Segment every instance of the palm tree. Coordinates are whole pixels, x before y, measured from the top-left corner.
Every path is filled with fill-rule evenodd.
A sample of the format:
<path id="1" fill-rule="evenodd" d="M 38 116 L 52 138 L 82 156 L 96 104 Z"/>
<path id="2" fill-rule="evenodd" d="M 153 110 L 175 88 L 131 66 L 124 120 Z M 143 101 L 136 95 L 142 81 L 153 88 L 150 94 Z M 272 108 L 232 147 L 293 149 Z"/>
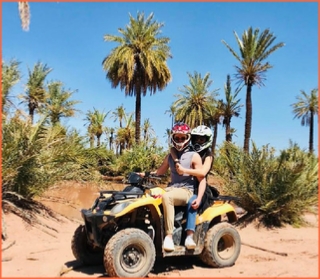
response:
<path id="1" fill-rule="evenodd" d="M 120 86 L 121 90 L 124 89 L 126 96 L 136 96 L 135 109 L 135 140 L 138 144 L 140 140 L 141 112 L 141 95 L 146 96 L 148 89 L 152 96 L 157 90 L 162 91 L 171 80 L 171 74 L 166 62 L 168 58 L 171 58 L 170 49 L 168 45 L 170 39 L 166 37 L 160 37 L 161 29 L 165 24 L 153 21 L 153 12 L 146 19 L 143 13 L 138 13 L 136 20 L 130 15 L 130 22 L 125 29 L 120 28 L 118 29 L 121 36 L 107 35 L 103 36 L 105 41 L 115 42 L 119 44 L 111 52 L 103 61 L 103 67 L 106 72 L 106 76 L 110 81 L 113 88 Z"/>
<path id="2" fill-rule="evenodd" d="M 8 102 L 12 103 L 9 99 L 9 94 L 13 86 L 18 83 L 21 77 L 21 73 L 19 68 L 20 62 L 16 61 L 18 60 L 12 59 L 8 64 L 4 61 L 2 61 L 2 81 L 1 79 L 2 85 L 2 113 L 6 114 L 7 110 L 7 104 Z"/>
<path id="3" fill-rule="evenodd" d="M 94 146 L 94 136 L 95 138 L 94 129 L 94 123 L 93 125 L 94 119 L 94 112 L 88 110 L 86 114 L 86 118 L 84 120 L 87 122 L 84 125 L 84 126 L 88 124 L 88 126 L 87 131 L 89 136 L 90 148 L 93 148 Z"/>
<path id="4" fill-rule="evenodd" d="M 111 127 L 109 128 L 110 127 L 106 127 L 105 130 L 105 132 L 107 136 L 107 138 L 109 142 L 109 150 L 113 150 L 112 149 L 114 142 L 114 138 L 115 128 Z"/>
<path id="5" fill-rule="evenodd" d="M 204 124 L 206 125 L 213 128 L 213 139 L 211 149 L 212 149 L 212 153 L 213 155 L 215 154 L 215 150 L 218 134 L 218 125 L 219 123 L 220 125 L 223 114 L 222 109 L 222 102 L 220 99 L 219 101 L 215 101 L 215 102 L 213 105 L 209 106 L 206 112 L 206 117 L 208 120 L 208 122 Z M 214 162 L 214 158 L 213 156 L 213 160 Z"/>
<path id="6" fill-rule="evenodd" d="M 165 132 L 164 136 L 166 139 L 166 141 L 169 147 L 170 147 L 170 141 L 171 129 L 167 128 Z"/>
<path id="7" fill-rule="evenodd" d="M 88 128 L 88 132 L 90 137 L 91 147 L 93 146 L 92 142 L 93 138 L 91 137 L 95 136 L 97 139 L 97 147 L 101 146 L 100 145 L 100 139 L 103 133 L 104 129 L 104 122 L 109 112 L 105 113 L 106 112 L 101 112 L 98 110 L 94 108 L 94 110 L 93 112 L 89 110 L 86 115 L 87 117 L 86 119 L 89 124 Z"/>
<path id="8" fill-rule="evenodd" d="M 25 100 L 23 102 L 27 103 L 29 110 L 29 114 L 31 122 L 32 123 L 33 123 L 34 115 L 36 109 L 37 109 L 44 103 L 46 95 L 46 92 L 44 83 L 47 76 L 52 70 L 51 68 L 48 68 L 46 64 L 42 64 L 41 62 L 37 62 L 34 67 L 32 71 L 28 68 L 28 72 L 29 76 L 27 84 L 27 88 L 26 95 L 25 95 L 21 97 Z"/>
<path id="9" fill-rule="evenodd" d="M 239 47 L 240 55 L 235 52 L 223 39 L 222 42 L 226 46 L 236 59 L 240 62 L 240 66 L 235 66 L 237 72 L 236 77 L 241 84 L 243 81 L 246 86 L 246 113 L 245 124 L 244 147 L 244 151 L 248 153 L 249 151 L 249 143 L 251 135 L 252 121 L 252 105 L 251 94 L 253 85 L 262 86 L 264 85 L 263 81 L 265 80 L 265 73 L 273 67 L 268 62 L 264 62 L 269 56 L 272 53 L 285 45 L 282 42 L 272 46 L 272 45 L 276 38 L 267 28 L 259 35 L 260 30 L 258 28 L 254 30 L 250 26 L 249 29 L 245 31 L 242 36 L 242 40 L 238 37 L 237 33 L 234 31 L 235 38 Z"/>
<path id="10" fill-rule="evenodd" d="M 60 122 L 61 117 L 70 117 L 74 116 L 77 110 L 73 107 L 81 101 L 69 100 L 75 91 L 68 91 L 63 88 L 63 84 L 59 81 L 55 81 L 48 84 L 48 94 L 45 105 L 45 110 L 48 114 L 52 124 L 54 125 Z"/>
<path id="11" fill-rule="evenodd" d="M 134 139 L 134 126 L 135 124 L 133 120 L 133 113 L 129 113 L 131 114 L 125 116 L 125 127 L 117 129 L 117 145 L 120 146 L 120 154 L 122 154 L 123 149 L 129 149 L 132 147 Z"/>
<path id="12" fill-rule="evenodd" d="M 318 113 L 318 88 L 316 88 L 312 90 L 310 95 L 308 95 L 305 91 L 301 90 L 301 95 L 297 96 L 296 95 L 297 102 L 290 105 L 293 107 L 293 113 L 295 114 L 294 118 L 301 118 L 301 125 L 304 126 L 308 126 L 310 127 L 309 132 L 309 153 L 313 153 L 313 148 L 314 126 L 314 116 L 319 114 Z"/>
<path id="13" fill-rule="evenodd" d="M 201 74 L 195 71 L 193 75 L 188 73 L 190 85 L 184 85 L 182 89 L 178 90 L 183 93 L 174 95 L 177 99 L 173 104 L 173 106 L 176 111 L 176 120 L 180 121 L 184 121 L 192 128 L 202 124 L 207 125 L 210 121 L 210 116 L 208 112 L 211 106 L 214 106 L 215 102 L 215 96 L 217 96 L 217 89 L 210 91 L 209 88 L 212 84 L 212 80 L 210 80 L 210 74 L 208 73 L 202 78 Z"/>
<path id="14" fill-rule="evenodd" d="M 232 137 L 231 120 L 233 116 L 238 117 L 240 116 L 240 110 L 243 105 L 239 105 L 240 99 L 236 100 L 237 96 L 241 90 L 243 88 L 241 87 L 236 89 L 236 90 L 233 95 L 231 91 L 231 86 L 230 75 L 227 75 L 227 81 L 224 88 L 225 94 L 226 102 L 221 101 L 221 110 L 223 118 L 223 126 L 225 126 L 226 130 L 226 141 L 232 142 Z"/>
<path id="15" fill-rule="evenodd" d="M 173 127 L 175 122 L 175 119 L 176 109 L 172 104 L 169 109 L 170 110 L 166 110 L 165 113 L 170 113 L 170 115 L 172 122 L 171 120 L 172 124 L 171 122 L 172 126 L 170 127 Z"/>
<path id="16" fill-rule="evenodd" d="M 112 112 L 112 116 L 110 117 L 114 118 L 114 122 L 118 120 L 119 122 L 119 127 L 122 128 L 122 122 L 125 117 L 126 113 L 125 114 L 125 109 L 123 105 L 122 103 L 122 105 L 117 107 L 115 111 Z"/>
<path id="17" fill-rule="evenodd" d="M 155 135 L 155 132 L 151 125 L 149 118 L 148 118 L 144 120 L 144 123 L 142 128 L 143 130 L 143 139 L 146 144 L 147 145 L 149 141 L 152 137 L 153 136 Z"/>

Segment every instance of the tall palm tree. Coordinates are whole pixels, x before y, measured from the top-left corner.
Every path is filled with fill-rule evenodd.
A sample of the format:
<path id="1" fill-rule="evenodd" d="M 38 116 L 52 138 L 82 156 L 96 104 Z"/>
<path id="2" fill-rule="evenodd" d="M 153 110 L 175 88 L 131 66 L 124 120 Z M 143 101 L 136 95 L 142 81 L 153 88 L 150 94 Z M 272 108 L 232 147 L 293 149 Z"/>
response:
<path id="1" fill-rule="evenodd" d="M 114 122 L 118 120 L 119 122 L 119 127 L 122 128 L 122 122 L 125 117 L 126 114 L 125 109 L 123 105 L 122 103 L 122 105 L 117 107 L 115 111 L 113 111 L 111 117 L 114 118 Z"/>
<path id="2" fill-rule="evenodd" d="M 227 80 L 224 89 L 226 102 L 221 101 L 221 110 L 223 118 L 223 126 L 225 126 L 226 132 L 226 141 L 231 142 L 232 140 L 232 136 L 231 121 L 232 117 L 239 117 L 241 108 L 243 105 L 239 104 L 240 100 L 241 99 L 236 99 L 238 95 L 242 88 L 242 87 L 236 89 L 236 91 L 232 95 L 230 75 L 227 75 Z"/>
<path id="3" fill-rule="evenodd" d="M 174 95 L 177 99 L 173 104 L 173 106 L 176 111 L 176 120 L 180 121 L 184 121 L 192 128 L 202 124 L 208 125 L 210 116 L 208 113 L 209 108 L 215 104 L 215 98 L 217 94 L 218 89 L 211 90 L 208 88 L 212 85 L 212 80 L 210 80 L 210 74 L 208 73 L 202 78 L 201 74 L 195 71 L 194 74 L 187 73 L 189 77 L 190 85 L 185 85 L 178 90 L 183 93 Z"/>
<path id="4" fill-rule="evenodd" d="M 301 95 L 296 96 L 297 102 L 290 105 L 293 107 L 293 113 L 295 114 L 294 118 L 301 118 L 301 125 L 304 126 L 308 126 L 310 127 L 309 132 L 309 153 L 313 153 L 313 149 L 314 127 L 314 116 L 319 114 L 318 113 L 318 88 L 314 88 L 311 92 L 309 96 L 305 91 L 301 90 Z"/>
<path id="5" fill-rule="evenodd" d="M 70 98 L 76 91 L 68 91 L 63 88 L 63 84 L 59 81 L 55 81 L 48 84 L 48 93 L 44 109 L 48 114 L 52 124 L 54 125 L 60 122 L 61 117 L 73 117 L 78 110 L 73 107 L 81 101 L 73 100 L 69 100 Z"/>
<path id="6" fill-rule="evenodd" d="M 13 86 L 19 82 L 21 77 L 21 73 L 19 68 L 20 62 L 14 59 L 13 59 L 7 63 L 6 62 L 2 60 L 2 80 L 1 78 L 2 86 L 2 113 L 6 114 L 7 110 L 7 104 L 8 102 L 12 103 L 9 99 L 9 94 Z"/>
<path id="7" fill-rule="evenodd" d="M 272 65 L 265 61 L 271 53 L 284 46 L 282 42 L 275 45 L 272 45 L 276 38 L 267 28 L 259 34 L 260 31 L 257 27 L 254 31 L 251 26 L 249 29 L 245 31 L 242 36 L 242 40 L 238 37 L 237 33 L 234 31 L 235 38 L 239 47 L 240 54 L 237 54 L 223 39 L 222 42 L 239 62 L 241 66 L 235 66 L 237 72 L 236 77 L 241 84 L 243 81 L 246 86 L 246 113 L 245 124 L 244 147 L 244 152 L 249 152 L 249 144 L 251 136 L 252 120 L 252 105 L 251 94 L 253 85 L 262 86 L 264 85 L 263 81 L 265 80 L 265 73 L 272 68 Z"/>
<path id="8" fill-rule="evenodd" d="M 29 110 L 29 115 L 32 124 L 33 122 L 35 110 L 39 108 L 44 103 L 46 95 L 46 91 L 44 82 L 47 76 L 52 70 L 45 64 L 40 63 L 42 62 L 37 62 L 34 66 L 33 71 L 28 67 L 28 78 L 26 94 L 22 98 L 24 99 L 23 103 L 27 103 Z"/>
<path id="9" fill-rule="evenodd" d="M 118 30 L 121 36 L 105 35 L 103 40 L 118 43 L 118 44 L 103 61 L 103 67 L 106 72 L 106 77 L 111 83 L 113 88 L 120 86 L 121 90 L 124 89 L 126 96 L 136 96 L 135 109 L 135 141 L 139 144 L 140 138 L 141 114 L 141 95 L 146 96 L 148 89 L 152 96 L 157 90 L 162 91 L 171 80 L 171 74 L 167 65 L 167 59 L 171 57 L 169 45 L 169 38 L 159 36 L 162 28 L 165 24 L 153 21 L 153 12 L 146 19 L 144 13 L 138 13 L 136 20 L 130 14 L 130 22 L 125 29 L 119 28 Z"/>

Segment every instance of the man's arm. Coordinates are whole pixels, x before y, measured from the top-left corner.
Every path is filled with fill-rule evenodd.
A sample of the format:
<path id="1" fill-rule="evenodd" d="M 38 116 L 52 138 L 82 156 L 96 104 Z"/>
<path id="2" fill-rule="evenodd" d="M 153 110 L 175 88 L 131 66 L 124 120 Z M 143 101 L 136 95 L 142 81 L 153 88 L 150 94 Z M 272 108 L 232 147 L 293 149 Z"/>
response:
<path id="1" fill-rule="evenodd" d="M 155 171 L 150 172 L 150 174 L 161 175 L 165 174 L 169 167 L 168 159 L 169 155 L 168 153 L 165 158 L 160 167 Z M 136 173 L 140 176 L 143 177 L 147 174 L 145 172 L 143 173 Z"/>
<path id="2" fill-rule="evenodd" d="M 169 154 L 167 154 L 164 160 L 159 168 L 154 172 L 152 172 L 153 174 L 160 175 L 164 175 L 167 171 L 169 169 L 169 165 L 168 160 Z"/>

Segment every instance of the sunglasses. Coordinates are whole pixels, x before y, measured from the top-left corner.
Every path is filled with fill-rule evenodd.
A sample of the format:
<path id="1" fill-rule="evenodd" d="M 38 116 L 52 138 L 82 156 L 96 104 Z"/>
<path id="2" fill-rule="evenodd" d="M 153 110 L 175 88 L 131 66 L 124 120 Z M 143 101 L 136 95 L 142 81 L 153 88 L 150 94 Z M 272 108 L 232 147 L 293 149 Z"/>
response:
<path id="1" fill-rule="evenodd" d="M 174 139 L 173 137 L 174 141 L 184 141 L 188 138 L 184 137 L 174 137 Z"/>

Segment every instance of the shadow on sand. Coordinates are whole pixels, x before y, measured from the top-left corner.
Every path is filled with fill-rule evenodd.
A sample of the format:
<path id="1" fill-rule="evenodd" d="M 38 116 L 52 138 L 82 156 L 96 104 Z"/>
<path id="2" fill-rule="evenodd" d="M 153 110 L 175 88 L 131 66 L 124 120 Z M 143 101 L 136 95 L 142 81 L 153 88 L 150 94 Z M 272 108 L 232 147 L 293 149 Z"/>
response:
<path id="1" fill-rule="evenodd" d="M 163 276 L 170 272 L 180 272 L 178 271 L 193 269 L 194 266 L 201 267 L 205 267 L 205 265 L 201 262 L 199 258 L 195 256 L 181 256 L 176 257 L 157 258 L 153 268 L 150 273 L 148 277 L 153 277 L 158 275 Z M 105 270 L 104 266 L 102 265 L 86 266 L 77 261 L 69 261 L 64 264 L 64 268 L 60 271 L 60 276 L 62 276 L 70 271 L 72 271 L 76 273 L 80 273 L 88 275 L 96 275 L 97 278 L 102 278 L 109 277 Z"/>

